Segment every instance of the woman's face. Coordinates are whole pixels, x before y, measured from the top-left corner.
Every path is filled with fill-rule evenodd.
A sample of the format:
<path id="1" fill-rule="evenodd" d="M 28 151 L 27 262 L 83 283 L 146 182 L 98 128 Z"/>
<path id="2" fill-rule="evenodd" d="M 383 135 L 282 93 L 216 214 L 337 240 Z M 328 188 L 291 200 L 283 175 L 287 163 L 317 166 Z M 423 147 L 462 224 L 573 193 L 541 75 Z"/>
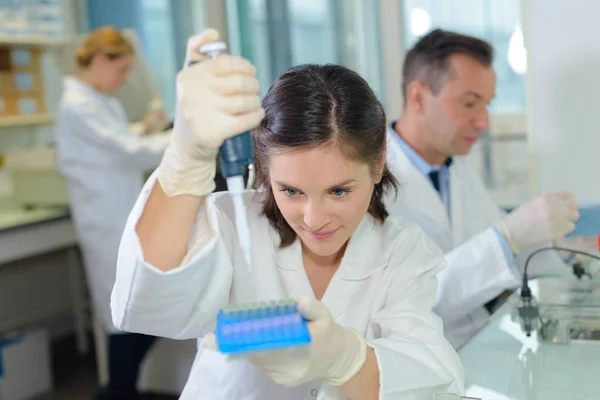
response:
<path id="1" fill-rule="evenodd" d="M 344 246 L 367 212 L 373 194 L 374 186 L 380 179 L 380 174 L 373 174 L 368 165 L 350 160 L 336 146 L 328 145 L 314 148 L 283 152 L 270 155 L 270 182 L 277 205 L 286 221 L 301 239 L 305 249 L 318 257 L 336 256 Z"/>
<path id="2" fill-rule="evenodd" d="M 114 60 L 110 60 L 105 54 L 97 54 L 95 61 L 95 72 L 98 77 L 98 80 L 101 86 L 101 90 L 107 93 L 115 93 L 128 81 L 129 74 L 134 62 L 134 55 L 124 55 Z"/>

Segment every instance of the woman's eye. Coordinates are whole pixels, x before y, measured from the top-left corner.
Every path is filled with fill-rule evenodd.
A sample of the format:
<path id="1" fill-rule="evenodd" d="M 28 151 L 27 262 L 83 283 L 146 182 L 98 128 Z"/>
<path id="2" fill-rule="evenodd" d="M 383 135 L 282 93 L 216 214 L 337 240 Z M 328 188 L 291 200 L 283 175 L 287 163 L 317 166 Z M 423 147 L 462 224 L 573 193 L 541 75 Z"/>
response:
<path id="1" fill-rule="evenodd" d="M 284 192 L 289 196 L 295 196 L 299 193 L 298 190 L 294 189 L 291 189 L 287 188 L 289 189 L 284 189 Z"/>
<path id="2" fill-rule="evenodd" d="M 348 190 L 343 188 L 338 188 L 340 189 L 336 189 L 332 190 L 332 194 L 337 197 L 339 197 L 343 196 L 348 193 Z"/>

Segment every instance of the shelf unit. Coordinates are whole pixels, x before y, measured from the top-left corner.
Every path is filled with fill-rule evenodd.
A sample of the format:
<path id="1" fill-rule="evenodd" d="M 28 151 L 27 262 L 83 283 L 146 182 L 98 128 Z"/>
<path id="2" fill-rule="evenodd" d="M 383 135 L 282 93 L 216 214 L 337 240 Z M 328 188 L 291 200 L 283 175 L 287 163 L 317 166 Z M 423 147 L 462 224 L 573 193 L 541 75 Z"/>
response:
<path id="1" fill-rule="evenodd" d="M 14 46 L 41 47 L 49 47 L 58 46 L 65 43 L 67 39 L 57 38 L 50 38 L 42 36 L 30 35 L 4 35 L 0 34 L 0 46 Z"/>
<path id="2" fill-rule="evenodd" d="M 57 47 L 67 42 L 67 38 L 52 37 L 48 37 L 40 35 L 14 35 L 0 34 L 0 47 L 22 47 L 42 49 L 44 51 L 52 51 L 54 47 Z M 54 115 L 47 113 L 39 113 L 41 114 L 6 116 L 0 115 L 0 128 L 6 128 L 22 126 L 31 126 L 49 124 L 54 122 Z"/>
<path id="3" fill-rule="evenodd" d="M 0 116 L 0 128 L 20 126 L 35 125 L 39 125 L 48 124 L 54 122 L 54 115 L 49 113 L 42 114 L 29 115 L 9 116 Z"/>

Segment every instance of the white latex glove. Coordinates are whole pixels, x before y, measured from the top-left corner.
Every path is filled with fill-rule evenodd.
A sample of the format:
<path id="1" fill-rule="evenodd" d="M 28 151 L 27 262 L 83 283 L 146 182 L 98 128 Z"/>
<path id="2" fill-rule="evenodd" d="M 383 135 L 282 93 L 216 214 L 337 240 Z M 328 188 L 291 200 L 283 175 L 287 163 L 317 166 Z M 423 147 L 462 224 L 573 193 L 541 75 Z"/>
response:
<path id="1" fill-rule="evenodd" d="M 504 219 L 495 225 L 506 239 L 514 253 L 518 253 L 524 248 L 537 245 L 563 237 L 574 230 L 576 222 L 579 218 L 578 206 L 574 195 L 569 192 L 561 192 L 538 197 L 521 206 L 512 212 Z"/>
<path id="2" fill-rule="evenodd" d="M 144 133 L 153 133 L 162 132 L 169 123 L 168 117 L 166 115 L 163 110 L 152 110 L 147 113 L 144 118 L 142 122 L 144 129 Z"/>
<path id="3" fill-rule="evenodd" d="M 367 347 L 364 337 L 352 329 L 340 325 L 335 322 L 326 306 L 321 302 L 304 296 L 298 302 L 298 309 L 303 316 L 309 320 L 308 325 L 311 337 L 311 343 L 307 346 L 302 346 L 262 352 L 254 352 L 245 354 L 241 357 L 249 361 L 266 373 L 277 383 L 288 386 L 296 386 L 318 378 L 332 385 L 338 386 L 350 381 L 360 370 L 366 361 Z M 208 349 L 214 350 L 218 349 L 215 336 L 211 334 L 204 337 L 203 346 Z"/>
<path id="4" fill-rule="evenodd" d="M 157 176 L 163 190 L 169 196 L 188 194 L 200 196 L 210 194 L 215 188 L 214 179 L 218 149 L 225 140 L 256 127 L 265 115 L 258 95 L 259 85 L 254 68 L 250 62 L 243 58 L 230 55 L 222 55 L 214 59 L 206 59 L 198 52 L 201 45 L 218 40 L 218 33 L 212 28 L 199 35 L 191 37 L 188 41 L 186 57 L 186 66 L 189 61 L 202 61 L 191 66 L 182 68 L 177 77 L 177 109 L 170 143 L 158 168 Z"/>

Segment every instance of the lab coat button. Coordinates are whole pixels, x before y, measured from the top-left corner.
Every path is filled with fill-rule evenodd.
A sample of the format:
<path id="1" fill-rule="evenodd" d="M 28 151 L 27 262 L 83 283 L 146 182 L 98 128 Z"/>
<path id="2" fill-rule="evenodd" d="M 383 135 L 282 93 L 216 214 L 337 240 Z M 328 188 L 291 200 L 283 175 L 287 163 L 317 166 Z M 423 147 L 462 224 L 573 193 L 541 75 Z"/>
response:
<path id="1" fill-rule="evenodd" d="M 309 392 L 308 391 L 304 397 L 304 400 L 313 400 L 317 397 L 318 393 L 318 390 L 316 389 L 311 389 Z"/>

